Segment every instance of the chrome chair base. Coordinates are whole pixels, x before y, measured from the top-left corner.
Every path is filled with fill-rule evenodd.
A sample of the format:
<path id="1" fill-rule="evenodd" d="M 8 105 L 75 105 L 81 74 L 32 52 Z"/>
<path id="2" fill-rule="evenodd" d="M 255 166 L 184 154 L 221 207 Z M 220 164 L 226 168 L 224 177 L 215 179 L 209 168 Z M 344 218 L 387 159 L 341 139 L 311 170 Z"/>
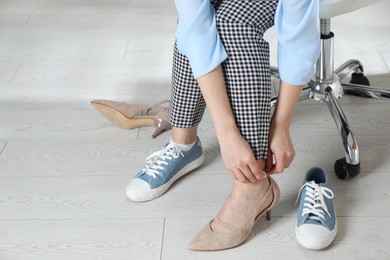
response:
<path id="1" fill-rule="evenodd" d="M 369 98 L 382 99 L 390 100 L 390 90 L 382 89 L 369 86 L 369 80 L 363 75 L 363 66 L 359 60 L 349 60 L 335 70 L 333 68 L 333 43 L 334 35 L 330 30 L 330 19 L 321 19 L 321 53 L 316 65 L 316 69 L 315 78 L 307 84 L 302 93 L 300 101 L 310 99 L 326 103 L 342 138 L 345 153 L 345 157 L 341 158 L 335 162 L 334 167 L 335 173 L 340 179 L 344 179 L 357 176 L 360 172 L 360 159 L 358 142 L 337 99 L 340 99 L 345 94 Z M 272 66 L 271 71 L 273 77 L 279 78 L 278 69 Z M 350 83 L 343 83 L 343 79 L 352 72 Z M 271 106 L 276 104 L 277 97 L 272 97 Z"/>

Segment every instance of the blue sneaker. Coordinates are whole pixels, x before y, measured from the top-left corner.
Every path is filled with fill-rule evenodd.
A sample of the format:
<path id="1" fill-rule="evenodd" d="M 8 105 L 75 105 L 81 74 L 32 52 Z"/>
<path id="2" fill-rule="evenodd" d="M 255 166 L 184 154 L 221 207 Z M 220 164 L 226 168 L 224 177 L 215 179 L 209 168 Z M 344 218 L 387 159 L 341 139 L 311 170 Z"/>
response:
<path id="1" fill-rule="evenodd" d="M 321 249 L 325 248 L 331 244 L 335 238 L 337 233 L 337 227 L 336 218 L 333 200 L 334 195 L 331 189 L 330 183 L 325 171 L 319 168 L 312 168 L 306 173 L 305 181 L 300 190 L 298 195 L 297 202 L 299 201 L 299 206 L 297 220 L 297 225 L 295 231 L 297 240 L 301 246 L 311 249 Z"/>
<path id="2" fill-rule="evenodd" d="M 154 199 L 165 193 L 174 182 L 178 179 L 201 165 L 204 161 L 204 157 L 201 143 L 198 137 L 198 139 L 194 146 L 188 152 L 181 151 L 179 147 L 173 144 L 169 143 L 161 150 L 153 153 L 146 159 L 147 163 L 145 166 L 126 187 L 126 194 L 128 198 L 134 201 L 146 201 Z"/>

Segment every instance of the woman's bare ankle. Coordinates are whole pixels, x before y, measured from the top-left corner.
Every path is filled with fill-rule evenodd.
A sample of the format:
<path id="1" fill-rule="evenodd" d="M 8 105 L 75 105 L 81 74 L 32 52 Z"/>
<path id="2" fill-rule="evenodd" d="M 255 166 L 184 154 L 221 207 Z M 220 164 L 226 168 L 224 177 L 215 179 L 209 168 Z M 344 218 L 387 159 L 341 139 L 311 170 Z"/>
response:
<path id="1" fill-rule="evenodd" d="M 197 140 L 197 126 L 190 128 L 180 128 L 174 127 L 172 128 L 171 137 L 171 141 L 172 139 L 175 143 L 182 144 L 190 144 Z"/>

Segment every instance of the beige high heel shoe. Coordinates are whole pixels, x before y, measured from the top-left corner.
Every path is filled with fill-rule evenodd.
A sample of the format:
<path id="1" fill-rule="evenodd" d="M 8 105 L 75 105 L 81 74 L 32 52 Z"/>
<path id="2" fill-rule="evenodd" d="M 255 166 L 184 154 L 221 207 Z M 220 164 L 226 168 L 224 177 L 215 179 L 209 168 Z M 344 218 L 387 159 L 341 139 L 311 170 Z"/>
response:
<path id="1" fill-rule="evenodd" d="M 121 102 L 108 100 L 92 100 L 91 103 L 96 109 L 99 112 L 109 121 L 115 125 L 121 128 L 126 129 L 130 129 L 147 126 L 156 127 L 155 131 L 152 135 L 153 138 L 155 138 L 163 132 L 172 128 L 169 122 L 168 107 L 162 105 L 166 103 L 169 104 L 169 100 L 164 100 L 158 103 L 153 105 L 137 104 L 129 104 L 125 102 Z M 156 110 L 159 112 L 153 114 L 150 112 Z"/>
<path id="2" fill-rule="evenodd" d="M 245 242 L 250 235 L 255 224 L 265 212 L 268 220 L 271 220 L 271 209 L 278 203 L 280 196 L 280 191 L 278 186 L 274 180 L 271 177 L 267 176 L 269 182 L 269 186 L 264 196 L 259 201 L 246 220 L 239 228 L 234 227 L 222 221 L 216 217 L 201 230 L 197 234 L 190 243 L 189 248 L 195 251 L 214 251 L 227 249 L 236 247 Z M 212 230 L 211 226 L 212 221 L 216 221 L 220 225 L 231 231 L 228 233 L 219 233 Z M 271 196 L 273 201 L 268 205 L 264 205 Z"/>

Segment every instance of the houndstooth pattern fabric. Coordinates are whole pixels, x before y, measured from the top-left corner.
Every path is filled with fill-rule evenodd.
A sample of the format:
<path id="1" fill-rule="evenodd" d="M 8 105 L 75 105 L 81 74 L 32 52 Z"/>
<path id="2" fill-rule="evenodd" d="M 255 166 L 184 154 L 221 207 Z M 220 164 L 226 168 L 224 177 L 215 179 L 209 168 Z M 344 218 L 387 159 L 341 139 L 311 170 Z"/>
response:
<path id="1" fill-rule="evenodd" d="M 269 45 L 262 37 L 266 30 L 273 26 L 275 12 L 278 0 L 267 0 L 217 0 L 212 2 L 216 10 L 218 28 L 221 39 L 228 54 L 228 58 L 222 63 L 228 95 L 237 125 L 243 136 L 248 142 L 251 147 L 256 159 L 266 159 L 268 150 L 268 136 L 271 114 L 270 102 L 271 94 L 271 77 L 269 59 Z M 179 53 L 175 44 L 173 63 L 171 104 L 170 118 L 173 126 L 181 128 L 188 128 L 198 125 L 202 118 L 206 105 L 196 81 L 193 76 L 187 57 Z"/>

